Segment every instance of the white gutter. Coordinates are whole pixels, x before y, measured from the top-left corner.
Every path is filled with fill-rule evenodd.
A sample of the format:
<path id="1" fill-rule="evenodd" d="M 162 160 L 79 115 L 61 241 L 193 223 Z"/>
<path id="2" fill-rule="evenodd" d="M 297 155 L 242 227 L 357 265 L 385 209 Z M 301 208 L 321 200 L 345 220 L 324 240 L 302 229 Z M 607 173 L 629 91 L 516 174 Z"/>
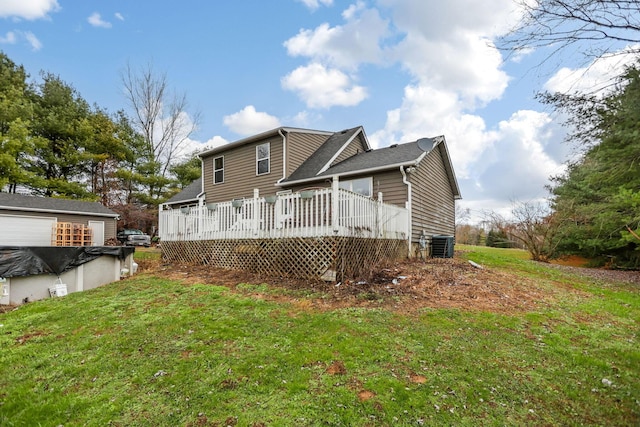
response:
<path id="1" fill-rule="evenodd" d="M 392 169 L 405 166 L 416 166 L 422 158 L 423 154 L 416 160 L 394 164 L 375 167 L 367 169 L 363 169 L 341 173 L 328 175 L 321 175 L 294 181 L 289 181 L 280 185 L 280 180 L 275 184 L 281 186 L 285 183 L 287 186 L 301 184 L 311 182 L 315 182 L 325 180 L 331 180 L 335 177 L 343 177 L 370 173 Z"/>
<path id="2" fill-rule="evenodd" d="M 227 143 L 217 147 L 210 149 L 198 154 L 199 158 L 207 157 L 216 153 L 226 151 L 232 148 L 257 141 L 271 135 L 276 135 L 280 129 L 290 132 L 329 135 L 333 134 L 333 132 L 315 130 L 289 127 L 281 127 L 273 129 L 239 140 Z"/>
<path id="3" fill-rule="evenodd" d="M 204 187 L 205 186 L 204 179 L 204 160 L 200 157 L 199 156 L 201 163 L 201 192 L 195 197 L 199 200 L 199 205 L 202 206 L 203 205 L 205 192 Z"/>
<path id="4" fill-rule="evenodd" d="M 283 162 L 282 160 L 283 168 L 283 173 L 282 178 L 277 181 L 275 185 L 279 185 L 281 181 L 283 181 L 288 175 L 287 176 L 286 157 L 286 139 L 281 127 L 278 131 L 278 135 L 279 133 L 282 138 L 283 148 Z"/>
<path id="5" fill-rule="evenodd" d="M 408 211 L 408 257 L 411 258 L 412 230 L 412 187 L 411 183 L 407 180 L 407 176 L 403 166 L 400 166 L 400 171 L 403 177 L 403 182 L 407 187 L 407 198 L 406 207 Z"/>
<path id="6" fill-rule="evenodd" d="M 95 216 L 116 218 L 120 215 L 116 214 L 99 213 L 89 212 L 73 211 L 53 209 L 29 208 L 25 207 L 5 206 L 0 206 L 0 209 L 15 211 L 27 211 L 32 212 L 51 213 L 72 214 L 76 215 Z"/>

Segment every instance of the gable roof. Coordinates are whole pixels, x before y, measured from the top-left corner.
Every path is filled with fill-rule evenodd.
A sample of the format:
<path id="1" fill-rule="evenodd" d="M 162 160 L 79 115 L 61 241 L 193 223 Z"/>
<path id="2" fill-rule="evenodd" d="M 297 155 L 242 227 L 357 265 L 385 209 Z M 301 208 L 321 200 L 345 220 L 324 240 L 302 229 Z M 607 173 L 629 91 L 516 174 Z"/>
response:
<path id="1" fill-rule="evenodd" d="M 281 182 L 289 182 L 298 181 L 310 178 L 315 177 L 322 173 L 331 167 L 331 164 L 358 134 L 362 133 L 364 136 L 364 131 L 361 126 L 334 133 L 309 157 L 288 177 Z"/>
<path id="2" fill-rule="evenodd" d="M 115 218 L 119 216 L 117 213 L 97 202 L 88 202 L 84 201 L 63 199 L 7 193 L 0 192 L 0 210 L 30 211 L 34 212 L 76 214 L 111 217 Z"/>
<path id="3" fill-rule="evenodd" d="M 460 191 L 446 145 L 444 136 L 431 139 L 437 142 L 428 151 L 421 148 L 418 141 L 401 144 L 395 144 L 388 147 L 358 153 L 326 169 L 315 172 L 320 161 L 315 161 L 316 152 L 286 179 L 280 183 L 288 185 L 310 182 L 335 176 L 345 176 L 394 169 L 404 166 L 417 166 L 427 154 L 435 149 L 439 150 L 455 197 L 461 198 Z M 336 142 L 333 147 L 337 146 Z"/>
<path id="4" fill-rule="evenodd" d="M 356 154 L 324 170 L 312 167 L 316 163 L 314 159 L 315 153 L 282 183 L 291 184 L 297 182 L 309 181 L 336 175 L 348 175 L 370 171 L 389 169 L 417 164 L 426 153 L 426 152 L 419 148 L 416 142 L 403 144 L 395 144 L 391 146 L 374 150 L 370 150 Z"/>
<path id="5" fill-rule="evenodd" d="M 162 204 L 174 204 L 178 203 L 198 200 L 198 196 L 202 193 L 202 177 L 195 180 L 181 191 L 173 196 Z"/>

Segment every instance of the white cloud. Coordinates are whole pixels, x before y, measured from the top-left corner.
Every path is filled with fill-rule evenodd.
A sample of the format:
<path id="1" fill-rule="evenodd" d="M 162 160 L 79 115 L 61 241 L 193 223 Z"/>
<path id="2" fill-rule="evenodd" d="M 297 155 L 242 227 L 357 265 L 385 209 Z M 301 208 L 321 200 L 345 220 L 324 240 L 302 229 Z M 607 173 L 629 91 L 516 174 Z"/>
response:
<path id="1" fill-rule="evenodd" d="M 310 58 L 312 62 L 321 62 L 335 67 L 353 69 L 362 63 L 378 63 L 382 61 L 381 41 L 389 35 L 388 22 L 381 18 L 378 11 L 374 9 L 365 9 L 360 2 L 345 11 L 343 16 L 347 22 L 342 26 L 331 27 L 325 22 L 313 30 L 303 29 L 295 36 L 284 42 L 289 56 L 302 56 Z"/>
<path id="2" fill-rule="evenodd" d="M 398 59 L 413 76 L 424 84 L 455 93 L 466 103 L 465 108 L 474 108 L 478 105 L 483 105 L 501 96 L 508 85 L 509 78 L 505 72 L 500 69 L 502 62 L 501 54 L 484 37 L 461 33 L 446 40 L 430 40 L 420 36 L 409 35 L 393 50 Z"/>
<path id="3" fill-rule="evenodd" d="M 263 112 L 258 112 L 253 105 L 249 105 L 238 112 L 225 116 L 224 115 L 223 121 L 224 125 L 234 132 L 241 135 L 248 135 L 257 134 L 280 126 L 280 122 L 278 118 L 267 113 Z"/>
<path id="4" fill-rule="evenodd" d="M 47 18 L 49 13 L 56 12 L 61 9 L 56 0 L 2 0 L 0 3 L 0 17 L 11 17 L 19 19 L 33 20 Z"/>
<path id="5" fill-rule="evenodd" d="M 297 0 L 302 3 L 307 7 L 312 10 L 316 10 L 317 9 L 322 5 L 326 6 L 330 6 L 333 4 L 333 0 Z"/>
<path id="6" fill-rule="evenodd" d="M 184 142 L 181 147 L 179 153 L 177 153 L 175 161 L 178 162 L 188 159 L 194 152 L 200 152 L 219 147 L 224 145 L 230 142 L 220 136 L 215 136 L 204 142 L 188 138 Z"/>
<path id="7" fill-rule="evenodd" d="M 22 39 L 28 43 L 34 51 L 38 51 L 42 48 L 42 44 L 36 36 L 32 32 L 28 31 L 25 32 L 21 31 L 8 31 L 4 37 L 0 36 L 0 44 L 16 44 Z"/>
<path id="8" fill-rule="evenodd" d="M 311 108 L 329 108 L 333 106 L 353 106 L 358 104 L 367 97 L 367 92 L 364 87 L 354 84 L 351 77 L 337 69 L 328 69 L 321 64 L 313 63 L 307 66 L 300 67 L 293 71 L 282 79 L 281 83 L 283 88 L 294 92 Z"/>
<path id="9" fill-rule="evenodd" d="M 116 19 L 121 20 L 119 21 L 124 21 L 125 19 L 123 15 L 121 13 L 117 12 L 114 15 Z"/>
<path id="10" fill-rule="evenodd" d="M 23 33 L 24 36 L 27 41 L 31 46 L 33 51 L 37 51 L 41 49 L 42 48 L 42 44 L 38 38 L 32 33 L 32 32 L 28 31 Z"/>
<path id="11" fill-rule="evenodd" d="M 426 85 L 410 85 L 405 88 L 403 103 L 399 108 L 387 112 L 387 119 L 384 128 L 372 134 L 370 140 L 375 147 L 387 146 L 394 143 L 414 141 L 422 137 L 430 137 L 444 134 L 453 160 L 457 176 L 462 177 L 468 176 L 470 172 L 470 166 L 484 150 L 492 144 L 496 138 L 495 133 L 487 130 L 485 123 L 479 116 L 461 113 L 462 105 L 456 95 L 450 92 L 436 89 Z"/>
<path id="12" fill-rule="evenodd" d="M 0 36 L 0 44 L 15 44 L 17 41 L 16 33 L 11 31 L 8 31 L 4 37 Z"/>
<path id="13" fill-rule="evenodd" d="M 562 143 L 566 130 L 552 120 L 548 113 L 521 109 L 495 125 L 488 125 L 481 115 L 486 106 L 503 98 L 512 79 L 504 68 L 522 69 L 514 64 L 533 53 L 528 51 L 505 59 L 492 41 L 507 32 L 519 16 L 512 0 L 498 0 L 487 2 L 420 0 L 376 0 L 377 9 L 357 0 L 342 12 L 342 24 L 324 23 L 312 28 L 303 29 L 284 43 L 288 55 L 307 59 L 309 63 L 299 65 L 281 80 L 283 88 L 295 92 L 310 109 L 329 108 L 333 106 L 354 106 L 366 99 L 369 87 L 376 83 L 365 79 L 380 75 L 379 68 L 400 65 L 407 74 L 393 73 L 394 78 L 403 79 L 404 93 L 400 103 L 388 107 L 385 123 L 368 135 L 372 145 L 378 147 L 444 134 L 465 201 L 473 209 L 509 210 L 513 199 L 529 201 L 545 198 L 549 176 L 562 173 L 571 148 Z M 614 58 L 606 58 L 588 69 L 559 71 L 547 84 L 547 90 L 575 90 L 583 85 L 593 87 L 593 82 L 602 82 L 602 76 L 611 75 L 610 69 L 629 62 L 614 63 Z M 506 102 L 490 112 L 495 114 Z"/>
<path id="14" fill-rule="evenodd" d="M 621 51 L 606 55 L 593 61 L 591 64 L 585 67 L 574 69 L 564 67 L 557 71 L 544 85 L 544 89 L 551 92 L 558 92 L 567 94 L 572 93 L 596 93 L 602 91 L 603 94 L 612 89 L 612 81 L 611 76 L 619 76 L 624 67 L 631 65 L 637 60 L 637 54 L 631 52 L 637 50 L 640 46 L 631 46 Z"/>
<path id="15" fill-rule="evenodd" d="M 92 26 L 102 28 L 110 28 L 113 26 L 110 22 L 103 20 L 100 13 L 96 12 L 92 13 L 87 19 L 87 20 Z"/>
<path id="16" fill-rule="evenodd" d="M 474 199 L 503 201 L 510 200 L 530 201 L 542 199 L 548 195 L 545 187 L 550 176 L 561 174 L 565 169 L 564 160 L 570 147 L 562 144 L 564 129 L 552 121 L 547 113 L 524 110 L 515 113 L 507 120 L 501 122 L 496 134 L 497 138 L 491 146 L 481 154 L 471 166 L 470 174 L 465 178 L 468 191 L 467 197 Z M 550 144 L 557 144 L 556 149 L 550 151 L 546 148 Z"/>
<path id="17" fill-rule="evenodd" d="M 489 2 L 461 0 L 440 1 L 436 0 L 378 0 L 380 5 L 388 8 L 392 11 L 394 23 L 400 31 L 429 39 L 448 39 L 462 32 L 466 33 L 481 34 L 485 37 L 493 37 L 506 33 L 517 19 L 519 11 L 511 0 L 494 0 Z"/>

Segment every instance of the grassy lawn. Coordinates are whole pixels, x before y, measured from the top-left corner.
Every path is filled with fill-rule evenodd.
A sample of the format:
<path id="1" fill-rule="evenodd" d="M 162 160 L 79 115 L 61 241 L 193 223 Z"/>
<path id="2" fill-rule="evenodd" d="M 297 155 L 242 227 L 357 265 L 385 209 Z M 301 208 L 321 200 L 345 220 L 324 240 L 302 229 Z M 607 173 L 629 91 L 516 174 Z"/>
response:
<path id="1" fill-rule="evenodd" d="M 144 272 L 133 278 L 82 293 L 31 303 L 0 316 L 0 426 L 78 426 L 82 425 L 143 426 L 302 426 L 471 425 L 640 425 L 640 289 L 624 284 L 599 283 L 528 261 L 524 252 L 465 246 L 463 256 L 492 269 L 510 271 L 534 279 L 558 294 L 554 301 L 518 315 L 447 309 L 426 309 L 408 313 L 378 309 L 350 308 L 316 311 L 302 298 L 277 302 L 214 284 L 185 284 Z M 158 253 L 151 251 L 135 258 L 152 259 Z"/>

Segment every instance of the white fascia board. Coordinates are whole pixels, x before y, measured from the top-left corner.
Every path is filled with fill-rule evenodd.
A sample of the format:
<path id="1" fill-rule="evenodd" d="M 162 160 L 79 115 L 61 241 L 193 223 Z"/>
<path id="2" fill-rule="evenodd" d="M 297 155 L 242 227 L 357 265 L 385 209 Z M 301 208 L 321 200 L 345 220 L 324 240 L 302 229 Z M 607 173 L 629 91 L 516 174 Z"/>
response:
<path id="1" fill-rule="evenodd" d="M 321 131 L 317 130 L 287 127 L 281 127 L 273 129 L 261 133 L 216 147 L 198 154 L 198 157 L 202 158 L 211 156 L 213 154 L 225 152 L 230 149 L 264 139 L 269 136 L 277 136 L 279 131 L 287 132 L 306 133 L 325 135 L 332 135 L 334 132 Z"/>
<path id="2" fill-rule="evenodd" d="M 310 182 L 315 182 L 326 179 L 333 179 L 333 177 L 344 177 L 377 172 L 392 169 L 396 169 L 402 166 L 416 166 L 419 160 L 417 159 L 410 161 L 371 168 L 351 171 L 337 174 L 323 175 L 313 177 L 300 180 L 284 182 L 276 185 L 281 187 L 307 183 Z M 420 160 L 423 156 L 421 154 Z"/>
<path id="3" fill-rule="evenodd" d="M 97 213 L 91 212 L 72 211 L 53 209 L 29 208 L 25 207 L 5 206 L 0 206 L 0 210 L 24 211 L 31 212 L 49 213 L 68 214 L 80 215 L 89 216 L 95 216 L 116 218 L 120 215 L 118 214 Z"/>
<path id="4" fill-rule="evenodd" d="M 335 160 L 346 148 L 359 134 L 359 133 L 363 131 L 363 127 L 360 127 L 358 131 L 353 134 L 352 137 L 347 140 L 339 150 L 337 150 L 327 163 L 321 168 L 317 174 L 318 175 L 324 172 L 328 169 L 329 169 L 331 165 Z"/>

